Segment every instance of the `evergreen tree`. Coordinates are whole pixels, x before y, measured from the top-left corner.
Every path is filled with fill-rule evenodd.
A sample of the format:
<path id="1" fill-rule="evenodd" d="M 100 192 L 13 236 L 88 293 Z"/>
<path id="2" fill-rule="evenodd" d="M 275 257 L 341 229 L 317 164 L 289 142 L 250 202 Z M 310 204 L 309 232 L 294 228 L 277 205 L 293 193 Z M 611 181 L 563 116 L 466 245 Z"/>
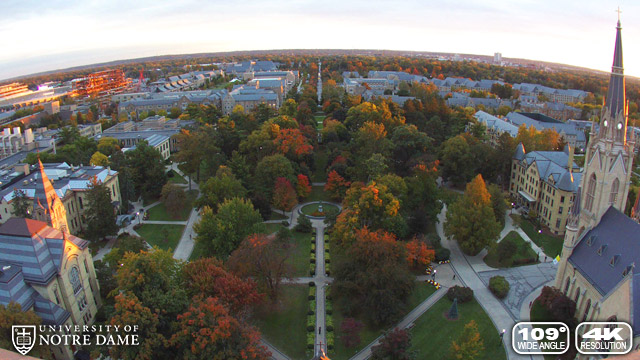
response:
<path id="1" fill-rule="evenodd" d="M 87 200 L 88 208 L 86 212 L 87 220 L 87 228 L 86 235 L 89 240 L 96 240 L 111 235 L 115 235 L 118 230 L 116 223 L 116 217 L 112 202 L 110 189 L 100 182 L 93 178 L 91 182 L 89 190 L 87 194 Z"/>
<path id="2" fill-rule="evenodd" d="M 27 197 L 24 191 L 17 189 L 14 190 L 13 209 L 13 215 L 20 218 L 31 218 L 30 209 L 30 201 Z"/>

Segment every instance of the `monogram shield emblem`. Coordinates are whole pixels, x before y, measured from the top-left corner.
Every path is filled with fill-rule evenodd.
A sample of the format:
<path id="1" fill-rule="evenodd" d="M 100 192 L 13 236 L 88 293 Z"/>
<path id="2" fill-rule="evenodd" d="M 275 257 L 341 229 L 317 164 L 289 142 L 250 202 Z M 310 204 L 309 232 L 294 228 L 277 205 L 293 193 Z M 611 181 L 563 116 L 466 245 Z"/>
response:
<path id="1" fill-rule="evenodd" d="M 14 347 L 21 355 L 25 355 L 34 347 L 36 339 L 36 325 L 13 325 L 12 328 L 12 340 Z"/>

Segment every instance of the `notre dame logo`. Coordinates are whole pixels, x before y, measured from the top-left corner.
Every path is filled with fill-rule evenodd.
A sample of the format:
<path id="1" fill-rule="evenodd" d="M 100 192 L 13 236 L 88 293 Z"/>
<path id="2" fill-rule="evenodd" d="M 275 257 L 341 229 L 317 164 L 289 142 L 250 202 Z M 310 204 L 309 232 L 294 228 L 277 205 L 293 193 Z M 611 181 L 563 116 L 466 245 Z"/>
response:
<path id="1" fill-rule="evenodd" d="M 36 339 L 36 325 L 13 325 L 12 328 L 12 340 L 14 347 L 20 354 L 25 355 L 34 347 Z"/>

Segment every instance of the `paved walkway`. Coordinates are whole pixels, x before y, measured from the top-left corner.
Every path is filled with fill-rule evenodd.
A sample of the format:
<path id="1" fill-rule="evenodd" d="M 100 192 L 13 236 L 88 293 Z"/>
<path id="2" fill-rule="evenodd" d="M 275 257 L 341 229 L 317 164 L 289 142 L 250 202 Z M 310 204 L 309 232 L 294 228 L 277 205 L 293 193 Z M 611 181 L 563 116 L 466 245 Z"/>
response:
<path id="1" fill-rule="evenodd" d="M 451 250 L 451 263 L 454 268 L 463 282 L 474 291 L 474 295 L 476 299 L 491 319 L 498 331 L 505 330 L 503 345 L 509 360 L 518 359 L 538 359 L 542 360 L 542 356 L 529 356 L 519 355 L 512 349 L 511 342 L 511 330 L 515 324 L 515 320 L 511 313 L 507 310 L 506 306 L 494 296 L 480 278 L 458 246 L 456 241 L 447 238 L 444 234 L 443 227 L 446 217 L 446 204 L 438 217 L 439 221 L 436 226 L 437 232 L 441 239 L 442 245 Z"/>

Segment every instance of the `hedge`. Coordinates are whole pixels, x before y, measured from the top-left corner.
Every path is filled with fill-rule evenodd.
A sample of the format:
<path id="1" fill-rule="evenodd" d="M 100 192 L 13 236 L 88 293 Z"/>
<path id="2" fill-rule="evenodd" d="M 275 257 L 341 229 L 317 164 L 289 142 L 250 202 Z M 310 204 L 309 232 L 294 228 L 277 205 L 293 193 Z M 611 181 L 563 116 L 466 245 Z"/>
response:
<path id="1" fill-rule="evenodd" d="M 327 315 L 331 315 L 332 313 L 332 305 L 331 301 L 325 301 L 325 310 Z"/>
<path id="2" fill-rule="evenodd" d="M 330 315 L 326 315 L 325 318 L 325 324 L 327 328 L 327 331 L 333 331 L 333 325 L 332 316 Z M 330 329 L 332 330 L 329 330 Z"/>
<path id="3" fill-rule="evenodd" d="M 473 298 L 473 290 L 468 287 L 463 287 L 456 285 L 448 289 L 446 294 L 448 299 L 452 301 L 457 298 L 459 303 L 465 303 L 471 301 Z"/>
<path id="4" fill-rule="evenodd" d="M 315 331 L 312 331 L 307 333 L 307 348 L 310 349 L 314 349 L 315 343 Z"/>
<path id="5" fill-rule="evenodd" d="M 307 318 L 307 331 L 310 332 L 315 333 L 316 317 L 315 315 L 308 315 Z"/>
<path id="6" fill-rule="evenodd" d="M 435 260 L 436 262 L 449 260 L 450 258 L 450 250 L 445 248 L 439 248 L 435 250 Z"/>
<path id="7" fill-rule="evenodd" d="M 503 276 L 495 276 L 490 279 L 489 284 L 489 288 L 494 295 L 499 298 L 502 299 L 506 297 L 510 289 L 510 285 Z"/>
<path id="8" fill-rule="evenodd" d="M 309 289 L 309 297 L 308 295 L 309 300 L 313 300 L 315 299 L 315 295 L 316 291 L 315 287 L 313 287 Z"/>
<path id="9" fill-rule="evenodd" d="M 327 345 L 327 349 L 329 350 L 333 350 L 334 346 L 334 332 L 328 332 L 326 333 Z"/>
<path id="10" fill-rule="evenodd" d="M 328 264 L 325 264 L 325 272 L 327 276 L 330 276 L 330 263 L 326 263 Z"/>

